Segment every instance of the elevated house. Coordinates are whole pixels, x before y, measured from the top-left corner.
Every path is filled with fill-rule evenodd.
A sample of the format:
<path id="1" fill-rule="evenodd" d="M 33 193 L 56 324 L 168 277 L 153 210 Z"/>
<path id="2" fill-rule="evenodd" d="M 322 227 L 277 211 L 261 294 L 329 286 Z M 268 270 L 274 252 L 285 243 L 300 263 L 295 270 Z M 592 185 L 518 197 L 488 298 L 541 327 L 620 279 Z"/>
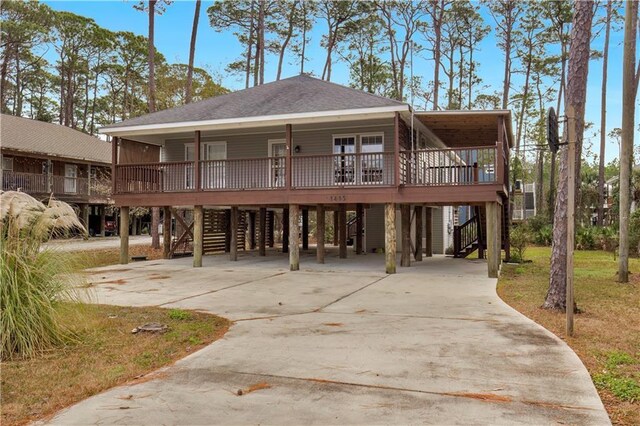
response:
<path id="1" fill-rule="evenodd" d="M 2 114 L 0 117 L 1 187 L 3 191 L 16 190 L 25 192 L 41 200 L 46 200 L 51 195 L 76 207 L 81 218 L 92 235 L 104 235 L 105 231 L 106 213 L 105 209 L 110 202 L 111 188 L 111 144 L 107 142 L 65 126 Z"/>
<path id="2" fill-rule="evenodd" d="M 462 257 L 477 249 L 488 257 L 489 275 L 497 276 L 502 247 L 509 251 L 506 223 L 508 203 L 509 149 L 512 143 L 510 111 L 415 111 L 407 104 L 302 75 L 128 120 L 100 129 L 117 141 L 112 146 L 112 182 L 115 203 L 122 209 L 122 218 L 131 206 L 164 206 L 166 230 L 174 207 L 193 208 L 193 222 L 177 217 L 184 230 L 174 242 L 165 237 L 165 252 L 168 256 L 178 243 L 193 238 L 194 266 L 200 266 L 214 229 L 230 229 L 225 246 L 234 260 L 245 228 L 262 256 L 266 246 L 273 244 L 274 212 L 283 218 L 284 251 L 288 251 L 292 271 L 299 268 L 299 247 L 308 248 L 308 211 L 317 211 L 317 260 L 324 263 L 325 211 L 335 211 L 339 257 L 347 257 L 347 240 L 353 235 L 355 253 L 384 250 L 389 274 L 396 271 L 396 251 L 400 251 L 401 265 L 408 266 L 434 250 L 443 252 L 450 242 L 454 255 Z M 456 223 L 454 206 L 471 206 L 465 223 Z M 122 222 L 122 262 L 128 261 L 127 224 Z M 356 212 L 353 221 L 347 220 L 347 212 Z"/>

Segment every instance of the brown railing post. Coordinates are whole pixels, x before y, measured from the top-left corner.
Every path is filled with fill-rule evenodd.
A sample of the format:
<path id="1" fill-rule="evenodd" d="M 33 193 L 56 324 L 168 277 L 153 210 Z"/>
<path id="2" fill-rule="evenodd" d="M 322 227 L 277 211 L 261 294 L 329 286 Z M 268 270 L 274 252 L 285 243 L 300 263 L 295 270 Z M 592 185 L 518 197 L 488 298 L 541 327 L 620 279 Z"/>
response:
<path id="1" fill-rule="evenodd" d="M 454 227 L 454 238 L 453 236 L 454 242 L 454 257 L 458 257 L 459 256 L 461 243 L 460 238 L 461 240 L 460 226 L 456 225 Z"/>
<path id="2" fill-rule="evenodd" d="M 496 168 L 495 166 L 496 182 L 504 185 L 504 166 L 505 168 L 504 159 L 504 117 L 498 117 L 498 138 L 496 146 L 495 158 Z"/>
<path id="3" fill-rule="evenodd" d="M 292 188 L 292 134 L 292 128 L 291 124 L 285 124 L 286 146 L 285 169 L 285 186 L 288 191 Z"/>
<path id="4" fill-rule="evenodd" d="M 400 117 L 399 112 L 396 111 L 394 119 L 394 183 L 396 186 L 400 186 Z"/>
<path id="5" fill-rule="evenodd" d="M 200 161 L 201 153 L 200 151 L 201 145 L 200 141 L 201 141 L 201 131 L 195 131 L 194 140 L 194 191 L 201 191 L 201 184 Z"/>
<path id="6" fill-rule="evenodd" d="M 111 166 L 112 182 L 112 193 L 115 194 L 117 193 L 117 178 L 116 173 L 117 167 L 117 156 L 119 137 L 113 137 L 111 141 L 112 147 L 112 162 Z M 51 170 L 48 170 L 49 176 L 51 176 Z"/>

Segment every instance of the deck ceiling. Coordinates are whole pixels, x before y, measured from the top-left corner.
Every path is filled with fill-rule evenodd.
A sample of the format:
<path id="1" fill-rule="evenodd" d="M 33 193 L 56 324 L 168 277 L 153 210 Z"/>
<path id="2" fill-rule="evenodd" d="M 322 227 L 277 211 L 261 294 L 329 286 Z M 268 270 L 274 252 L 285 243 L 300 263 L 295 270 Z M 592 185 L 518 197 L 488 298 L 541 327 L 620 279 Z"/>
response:
<path id="1" fill-rule="evenodd" d="M 510 146 L 512 146 L 511 125 L 511 119 L 509 111 L 493 111 L 489 113 L 482 111 L 436 111 L 434 112 L 416 112 L 415 117 L 427 127 L 449 147 L 462 147 L 485 146 L 495 145 L 498 139 L 498 117 L 505 117 L 506 131 Z"/>

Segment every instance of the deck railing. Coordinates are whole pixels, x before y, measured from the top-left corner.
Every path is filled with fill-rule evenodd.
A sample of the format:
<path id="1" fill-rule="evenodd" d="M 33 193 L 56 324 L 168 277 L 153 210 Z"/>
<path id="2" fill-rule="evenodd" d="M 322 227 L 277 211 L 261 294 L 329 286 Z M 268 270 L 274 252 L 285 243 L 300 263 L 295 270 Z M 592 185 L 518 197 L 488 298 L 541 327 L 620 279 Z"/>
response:
<path id="1" fill-rule="evenodd" d="M 381 153 L 364 153 L 296 156 L 292 157 L 292 187 L 297 188 L 323 188 L 341 186 L 394 186 L 394 153 L 389 152 Z"/>
<path id="2" fill-rule="evenodd" d="M 496 171 L 496 146 L 487 147 L 460 148 L 440 149 L 432 149 L 401 152 L 401 182 L 406 185 L 441 186 L 498 183 Z"/>
<path id="3" fill-rule="evenodd" d="M 497 155 L 496 147 L 483 147 L 400 151 L 398 164 L 394 152 L 332 154 L 322 155 L 294 155 L 291 159 L 290 183 L 291 189 L 307 189 L 345 187 L 377 187 L 403 185 L 414 186 L 438 186 L 500 183 L 496 167 Z M 217 160 L 205 160 L 200 162 L 200 190 L 207 191 L 265 190 L 285 189 L 287 181 L 286 157 L 266 157 L 260 158 Z M 116 165 L 116 193 L 187 192 L 196 190 L 194 161 L 143 164 Z M 396 166 L 400 180 L 396 183 Z"/>
<path id="4" fill-rule="evenodd" d="M 53 193 L 54 195 L 83 196 L 92 195 L 99 196 L 108 196 L 111 191 L 110 181 L 102 178 L 98 179 L 93 179 L 42 174 L 16 172 L 4 169 L 2 189 L 6 191 L 13 190 L 18 190 L 32 194 L 48 194 Z"/>
<path id="5" fill-rule="evenodd" d="M 39 174 L 16 172 L 9 170 L 3 170 L 3 181 L 2 188 L 4 191 L 19 190 L 23 192 L 43 194 L 49 192 L 48 176 L 44 174 Z"/>

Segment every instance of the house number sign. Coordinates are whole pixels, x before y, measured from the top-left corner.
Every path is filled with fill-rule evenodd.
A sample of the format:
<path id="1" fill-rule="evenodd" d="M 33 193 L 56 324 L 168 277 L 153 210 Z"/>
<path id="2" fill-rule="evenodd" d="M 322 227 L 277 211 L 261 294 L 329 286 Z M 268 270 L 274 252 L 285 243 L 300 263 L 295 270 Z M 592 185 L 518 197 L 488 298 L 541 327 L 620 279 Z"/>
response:
<path id="1" fill-rule="evenodd" d="M 346 202 L 346 196 L 342 195 L 330 195 L 329 198 L 331 202 Z"/>

